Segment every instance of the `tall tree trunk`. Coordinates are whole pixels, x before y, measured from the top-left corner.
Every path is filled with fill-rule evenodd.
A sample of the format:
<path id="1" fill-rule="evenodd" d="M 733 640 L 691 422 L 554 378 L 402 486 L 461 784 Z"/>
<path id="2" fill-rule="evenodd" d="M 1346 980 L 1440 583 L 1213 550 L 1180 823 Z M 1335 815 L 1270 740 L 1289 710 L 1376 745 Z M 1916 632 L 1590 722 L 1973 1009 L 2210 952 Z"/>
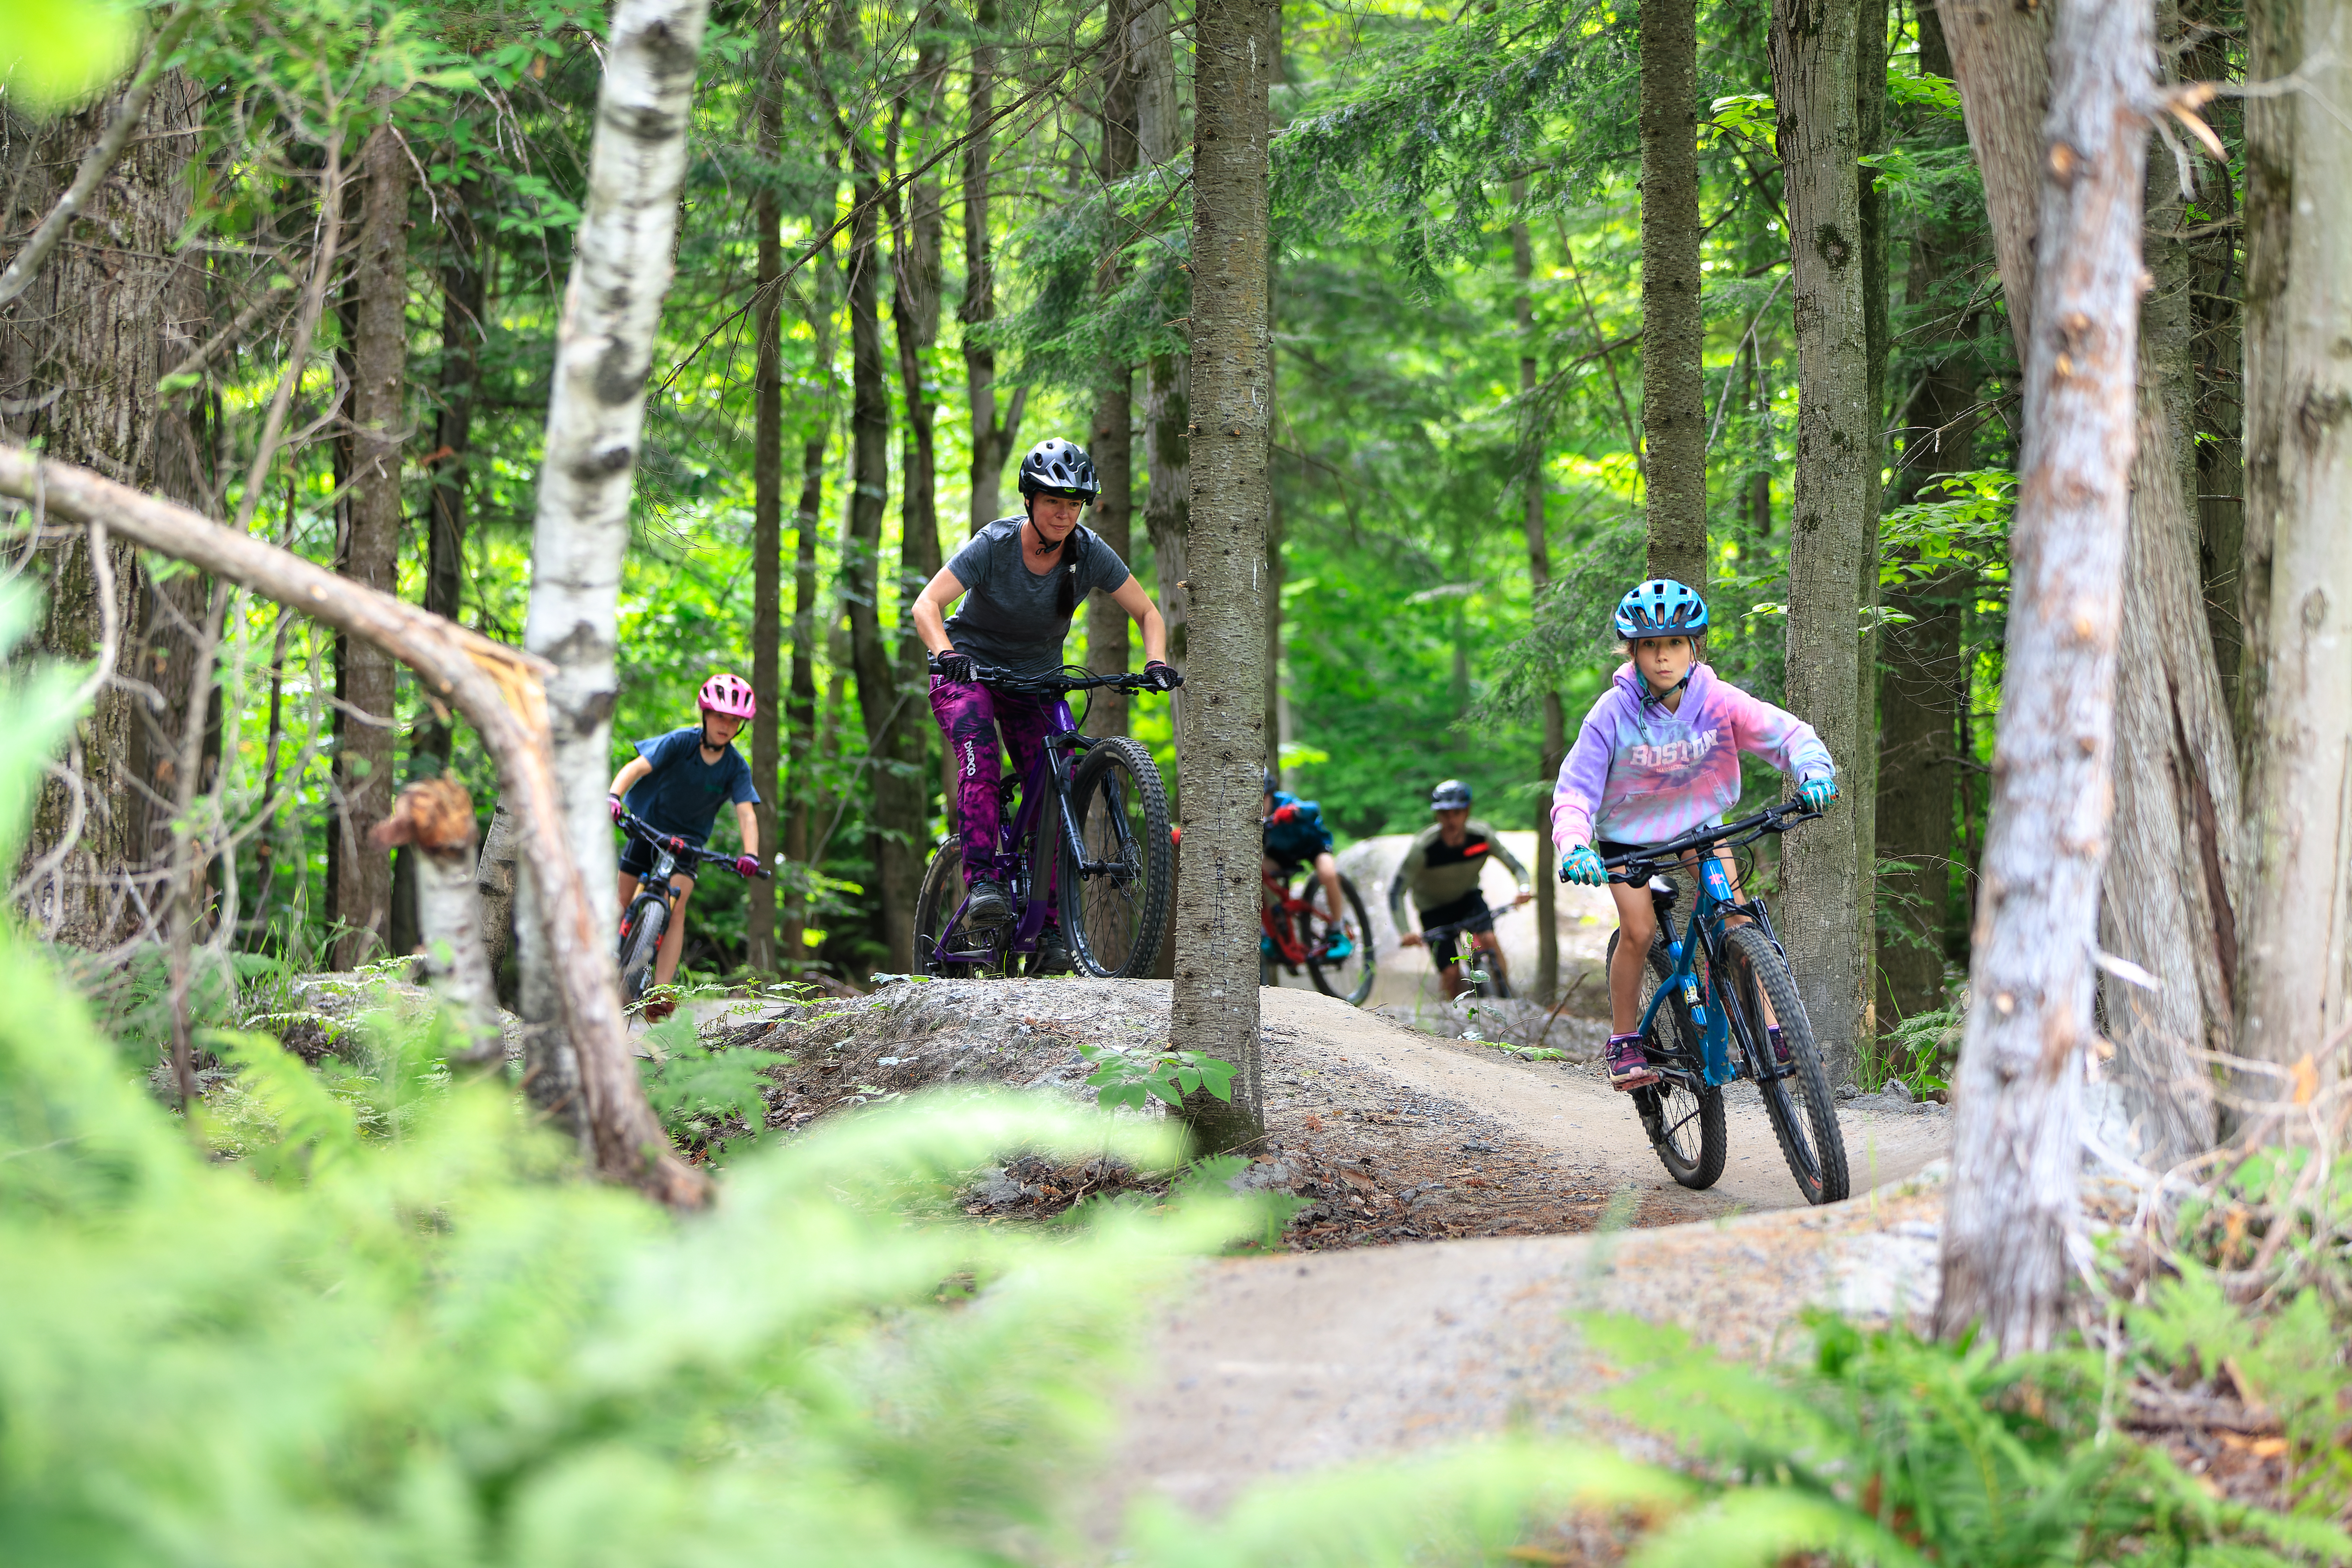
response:
<path id="1" fill-rule="evenodd" d="M 425 608 L 454 621 L 461 618 L 467 497 L 471 453 L 471 426 L 478 389 L 479 351 L 486 331 L 486 289 L 478 232 L 471 213 L 481 196 L 478 182 L 470 179 L 458 185 L 447 211 L 448 258 L 442 270 L 443 305 L 438 402 L 429 496 Z M 436 720 L 421 719 L 413 743 L 417 752 L 435 755 L 445 768 L 449 762 L 452 731 Z"/>
<path id="2" fill-rule="evenodd" d="M 2230 164 L 2200 161 L 2197 167 L 2202 232 L 2188 239 L 2191 330 L 2195 361 L 2196 496 L 2191 516 L 2198 526 L 2202 582 L 2210 634 L 2227 711 L 2240 741 L 2241 777 L 2243 771 L 2244 710 L 2240 680 L 2242 574 L 2244 539 L 2243 357 L 2237 297 L 2243 279 L 2238 257 L 2237 205 Z M 2237 7 L 2223 15 L 2219 0 L 2189 0 L 2182 8 L 2191 41 L 2180 58 L 2179 72 L 2189 81 L 2219 81 L 2242 74 L 2231 47 Z M 2201 111 L 2227 142 L 2242 141 L 2241 100 L 2222 98 Z"/>
<path id="3" fill-rule="evenodd" d="M 880 536 L 890 477 L 888 472 L 890 409 L 879 326 L 878 275 L 884 264 L 878 241 L 879 174 L 860 148 L 848 261 L 848 301 L 852 352 L 852 490 L 842 543 L 842 589 L 847 610 L 857 693 L 868 757 L 867 776 L 872 804 L 869 847 L 879 876 L 874 892 L 890 970 L 903 973 L 912 965 L 913 847 L 897 837 L 896 734 L 905 693 L 880 621 Z"/>
<path id="4" fill-rule="evenodd" d="M 1951 1196 L 1946 1213 L 1938 1331 L 1953 1335 L 1977 1323 L 2006 1352 L 2047 1346 L 2061 1324 L 2068 1235 L 2076 1222 L 2084 1051 L 2092 1042 L 2099 889 L 2110 830 L 2116 663 L 2129 521 L 2147 112 L 2153 103 L 2151 15 L 2144 4 L 2063 7 L 2050 50 L 2051 103 L 2024 390 L 2024 444 L 2015 521 L 2006 671 L 1965 1039 L 1958 1073 Z"/>
<path id="5" fill-rule="evenodd" d="M 655 334 L 668 286 L 687 154 L 686 123 L 706 16 L 706 0 L 618 0 L 611 17 L 585 205 L 560 323 L 538 496 L 526 646 L 555 665 L 547 689 L 563 826 L 596 917 L 610 930 L 617 863 L 604 797 L 611 769 L 610 719 L 618 695 L 615 639 L 618 593 Z M 527 921 L 523 932 L 526 1079 L 538 1104 L 574 1118 L 578 1064 L 568 1043 L 542 1026 L 555 1017 L 552 956 L 544 932 Z"/>
<path id="6" fill-rule="evenodd" d="M 1180 669 L 1187 668 L 1187 544 L 1190 512 L 1191 387 L 1189 354 L 1175 353 L 1152 356 L 1144 366 L 1144 405 L 1141 422 L 1148 474 L 1144 504 L 1146 531 L 1151 544 L 1170 660 Z M 1134 6 L 1129 26 L 1130 50 L 1138 62 L 1137 115 L 1139 160 L 1155 168 L 1178 156 L 1183 146 L 1181 110 L 1176 93 L 1171 6 L 1166 0 Z M 1189 696 L 1181 688 L 1171 697 L 1172 728 L 1181 750 Z"/>
<path id="7" fill-rule="evenodd" d="M 1697 0 L 1653 0 L 1640 10 L 1640 86 L 1643 424 L 1648 520 L 1647 571 L 1651 576 L 1675 579 L 1704 591 L 1706 574 L 1706 425 L 1704 385 L 1696 128 Z"/>
<path id="8" fill-rule="evenodd" d="M 963 343 L 971 424 L 970 534 L 999 516 L 1003 471 L 1018 434 L 1027 388 L 1017 389 L 1007 408 L 999 409 L 994 351 L 969 329 L 984 326 L 995 319 L 994 279 L 989 221 L 992 137 L 983 128 L 993 112 L 993 88 L 999 62 L 993 37 L 1000 22 L 997 0 L 977 0 L 973 20 L 978 37 L 972 48 L 968 101 L 969 132 L 961 171 L 966 283 L 958 320 L 966 329 Z"/>
<path id="9" fill-rule="evenodd" d="M 171 460 L 170 408 L 156 384 L 176 358 L 168 341 L 173 324 L 202 335 L 200 322 L 173 322 L 188 261 L 173 253 L 191 208 L 190 168 L 205 94 L 175 71 L 158 82 L 139 133 L 83 205 L 71 233 L 7 309 L 0 350 L 0 391 L 11 436 L 40 442 L 47 456 L 96 468 L 123 482 L 196 500 L 184 462 Z M 144 680 L 147 584 L 134 548 L 118 539 L 94 560 L 87 534 L 62 531 L 37 549 L 33 569 L 47 597 L 32 649 L 79 665 L 106 658 L 115 679 L 99 686 L 61 760 L 72 782 L 52 777 L 42 783 L 16 875 L 30 879 L 22 895 L 32 925 L 61 943 L 105 949 L 136 935 L 146 922 L 131 882 L 153 858 L 150 824 L 168 818 L 172 777 L 155 777 L 143 727 L 129 681 Z M 130 79 L 84 110 L 61 114 L 37 131 L 13 126 L 31 145 L 10 152 L 22 172 L 18 205 L 0 217 L 11 229 L 31 229 L 71 185 L 79 161 L 120 110 Z M 184 701 L 173 724 L 188 722 Z"/>
<path id="10" fill-rule="evenodd" d="M 1549 430 L 1537 425 L 1538 344 L 1530 289 L 1533 271 L 1532 238 L 1527 223 L 1518 222 L 1510 230 L 1514 272 L 1519 289 L 1515 298 L 1515 316 L 1520 348 L 1518 366 L 1526 461 L 1523 475 L 1522 521 L 1529 563 L 1531 606 L 1539 608 L 1549 590 L 1550 572 L 1545 492 Z M 1549 791 L 1535 803 L 1535 862 L 1532 868 L 1538 941 L 1535 998 L 1548 1004 L 1557 996 L 1559 976 L 1555 857 L 1549 823 Z M 1542 696 L 1542 738 L 1538 777 L 1548 782 L 1557 776 L 1565 751 L 1564 710 L 1558 690 L 1548 686 Z M 1514 200 L 1524 203 L 1527 189 L 1523 181 L 1515 183 Z M 1656 538 L 1657 517 L 1653 490 L 1652 537 Z"/>
<path id="11" fill-rule="evenodd" d="M 1965 683 L 1961 647 L 1965 603 L 1975 588 L 1969 574 L 1942 573 L 1888 591 L 1887 608 L 1902 618 L 1883 636 L 1875 842 L 1878 860 L 1912 868 L 1886 873 L 1882 895 L 1898 929 L 1880 931 L 1876 948 L 1878 1021 L 1881 1029 L 1945 1005 L 1943 936 L 1948 928 L 1955 799 L 1958 771 L 1957 706 Z M 1924 370 L 1901 417 L 1906 443 L 1890 499 L 1898 506 L 1914 502 L 1933 475 L 1974 468 L 1974 409 L 1979 380 L 1967 350 L 1954 347 Z M 1913 248 L 1907 280 L 1908 304 L 1925 314 L 1960 242 L 1949 225 L 1924 224 Z M 1957 316 L 1938 337 L 1957 346 L 1973 329 Z"/>
<path id="12" fill-rule="evenodd" d="M 927 720 L 927 649 L 913 632 L 912 603 L 942 564 L 936 504 L 935 413 L 928 369 L 940 324 L 942 207 L 939 184 L 926 178 L 909 188 L 902 225 L 894 207 L 893 314 L 907 416 L 902 451 L 901 540 L 896 634 L 902 695 L 892 727 L 892 753 L 899 765 L 876 782 L 877 808 L 903 847 L 907 942 L 904 969 L 913 967 L 912 906 L 929 851 L 924 759 L 934 726 Z M 925 42 L 908 86 L 919 155 L 935 135 L 945 83 L 946 52 L 937 42 Z M 927 6 L 918 30 L 936 29 L 941 17 Z M 941 753 L 940 783 L 945 790 L 945 755 Z"/>
<path id="13" fill-rule="evenodd" d="M 1859 885 L 1855 906 L 1855 947 L 1860 965 L 1855 1058 L 1874 1048 L 1879 900 L 1876 887 L 1878 685 L 1881 649 L 1879 531 L 1888 418 L 1886 378 L 1890 352 L 1890 243 L 1885 205 L 1874 167 L 1865 164 L 1856 170 L 1864 330 L 1866 442 L 1863 478 L 1864 523 L 1855 588 L 1860 633 L 1853 769 L 1847 780 Z M 1856 47 L 1856 140 L 1860 157 L 1872 157 L 1886 150 L 1888 0 L 1860 0 Z"/>
<path id="14" fill-rule="evenodd" d="M 757 107 L 757 148 L 764 176 L 753 202 L 756 239 L 754 326 L 755 332 L 752 684 L 767 708 L 751 735 L 751 767 L 760 802 L 755 810 L 761 853 L 772 863 L 778 844 L 780 732 L 789 710 L 781 692 L 782 402 L 781 375 L 782 255 L 780 204 L 773 184 L 782 144 L 781 16 L 772 4 L 759 13 L 761 73 Z M 747 886 L 746 963 L 761 975 L 777 973 L 775 887 L 755 879 Z"/>
<path id="15" fill-rule="evenodd" d="M 834 293 L 837 272 L 830 246 L 809 263 L 805 298 L 814 346 L 811 353 L 824 393 L 804 417 L 802 453 L 802 487 L 796 513 L 791 683 L 786 710 L 790 774 L 782 849 L 799 878 L 814 873 L 811 820 L 816 794 L 814 776 L 818 765 L 815 663 L 819 637 L 817 556 L 822 527 L 826 452 L 835 414 Z M 787 889 L 778 945 L 781 970 L 796 973 L 807 958 L 804 939 L 808 904 L 804 892 Z M 813 228 L 821 233 L 834 223 L 839 189 L 829 153 L 826 177 L 820 181 L 810 216 Z"/>
<path id="16" fill-rule="evenodd" d="M 2352 943 L 2352 294 L 2346 258 L 2352 258 L 2352 133 L 2342 118 L 2352 99 L 2352 5 L 2346 0 L 2262 0 L 2248 8 L 2249 77 L 2259 81 L 2301 77 L 2302 90 L 2250 101 L 2246 112 L 2246 479 L 2243 681 L 2248 707 L 2246 815 L 2253 867 L 2239 1000 L 2239 1049 L 2251 1058 L 2292 1066 L 2338 1047 L 2347 1007 L 2347 945 Z M 2282 1098 L 2278 1080 L 2249 1074 L 2243 1090 L 2263 1100 Z M 2335 1079 L 2342 1058 L 2329 1056 L 2323 1069 Z"/>
<path id="17" fill-rule="evenodd" d="M 2132 531 L 2122 597 L 2110 883 L 2115 894 L 2101 910 L 2101 940 L 2111 952 L 2160 975 L 2167 984 L 2154 994 L 2113 975 L 2104 982 L 2123 1100 L 2149 1160 L 2183 1157 L 2210 1137 L 2214 1121 L 2210 1089 L 2188 1051 L 2229 1048 L 2240 936 L 2236 907 L 2246 856 L 2238 829 L 2238 773 L 2230 765 L 2231 729 L 2201 597 L 2201 574 L 2182 492 L 2186 479 L 2162 396 L 2168 365 L 2139 352 L 2137 430 L 2128 504 Z M 2009 314 L 2021 343 L 2028 342 L 2038 318 L 2035 233 L 2042 158 L 2033 129 L 2050 98 L 2048 64 L 2034 55 L 2043 27 L 2029 15 L 2000 7 L 1969 14 L 1954 4 L 1947 15 L 1969 20 L 1948 29 L 1972 144 L 1977 148 Z M 2161 244 L 2147 259 L 2170 267 Z M 2160 293 L 2151 307 L 2160 322 L 2167 304 Z M 2175 180 L 2168 160 L 2159 176 Z"/>
<path id="18" fill-rule="evenodd" d="M 1950 873 L 1959 768 L 1958 706 L 1968 683 L 1961 648 L 1966 604 L 1975 586 L 1966 573 L 1942 573 L 1888 591 L 1889 622 L 1880 640 L 1878 769 L 1874 834 L 1877 861 L 1912 868 L 1885 874 L 1880 897 L 1895 929 L 1876 931 L 1877 1023 L 1881 1029 L 1945 1005 L 1945 936 L 1950 926 Z M 1972 470 L 1979 376 L 1967 342 L 1975 332 L 1973 311 L 1937 316 L 1946 280 L 1964 258 L 1966 239 L 1955 226 L 1933 219 L 1919 226 L 1906 272 L 1906 304 L 1920 323 L 1935 322 L 1926 364 L 1900 416 L 1905 445 L 1889 499 L 1896 506 L 1911 504 L 1935 475 Z M 1918 11 L 1919 70 L 1948 79 L 1952 71 L 1937 6 Z"/>
<path id="19" fill-rule="evenodd" d="M 1102 490 L 1094 519 L 1095 531 L 1125 560 L 1130 558 L 1132 503 L 1131 438 L 1134 370 L 1128 363 L 1106 361 L 1100 367 L 1092 417 L 1089 447 Z M 1131 47 L 1132 20 L 1129 0 L 1109 0 L 1104 23 L 1108 47 L 1103 76 L 1099 175 L 1106 185 L 1114 185 L 1134 174 L 1139 157 L 1137 95 L 1143 58 Z M 1107 595 L 1097 594 L 1089 600 L 1087 623 L 1088 668 L 1099 675 L 1125 671 L 1129 664 L 1129 617 Z M 1123 691 L 1108 688 L 1094 693 L 1087 725 L 1090 735 L 1124 735 L 1129 730 L 1129 699 Z M 1099 271 L 1099 292 L 1115 292 L 1122 274 L 1114 251 Z"/>
<path id="20" fill-rule="evenodd" d="M 362 208 L 351 287 L 356 300 L 351 405 L 353 464 L 343 574 L 378 592 L 394 592 L 403 521 L 402 489 L 406 344 L 406 234 L 410 156 L 398 132 L 387 122 L 372 131 L 362 153 Z M 394 779 L 395 663 L 386 652 L 367 641 L 346 638 L 338 666 L 344 723 L 334 767 L 335 834 L 340 853 L 335 904 L 341 928 L 333 949 L 333 966 L 348 970 L 384 955 L 391 933 L 392 879 L 389 855 L 371 836 L 392 813 Z"/>
<path id="21" fill-rule="evenodd" d="M 1195 1093 L 1183 1109 L 1198 1145 L 1213 1151 L 1238 1147 L 1264 1133 L 1258 1031 L 1259 802 L 1264 755 L 1262 580 L 1268 510 L 1268 120 L 1279 0 L 1202 0 L 1195 16 L 1197 98 L 1192 243 L 1192 468 L 1197 479 L 1187 559 L 1192 615 L 1201 637 L 1192 654 L 1181 761 L 1186 870 L 1178 889 L 1172 1039 L 1236 1065 L 1230 1106 Z"/>
<path id="22" fill-rule="evenodd" d="M 1872 816 L 1864 798 L 1870 770 L 1860 633 L 1861 584 L 1874 526 L 1880 413 L 1870 402 L 1867 281 L 1860 204 L 1856 110 L 1858 0 L 1775 0 L 1771 41 L 1780 148 L 1791 227 L 1794 311 L 1801 385 L 1790 534 L 1785 689 L 1790 709 L 1813 725 L 1853 789 L 1825 819 L 1789 837 L 1782 851 L 1784 933 L 1791 971 L 1835 1081 L 1852 1078 L 1858 1058 L 1871 983 L 1862 933 L 1873 909 L 1874 842 L 1865 835 Z"/>

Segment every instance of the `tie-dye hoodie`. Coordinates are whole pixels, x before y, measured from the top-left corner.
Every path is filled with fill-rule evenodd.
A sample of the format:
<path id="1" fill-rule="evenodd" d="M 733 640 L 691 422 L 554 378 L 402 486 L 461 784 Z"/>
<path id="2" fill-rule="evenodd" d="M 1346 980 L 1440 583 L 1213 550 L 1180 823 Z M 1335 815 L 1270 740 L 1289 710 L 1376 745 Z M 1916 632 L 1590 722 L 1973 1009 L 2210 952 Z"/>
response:
<path id="1" fill-rule="evenodd" d="M 1741 795 L 1739 752 L 1762 756 L 1801 782 L 1833 773 L 1832 758 L 1813 730 L 1795 716 L 1718 679 L 1706 663 L 1695 665 L 1678 710 L 1671 713 L 1655 698 L 1630 662 L 1591 708 L 1559 773 L 1553 795 L 1551 819 L 1555 843 L 1561 851 L 1601 838 L 1627 844 L 1657 844 L 1719 820 Z"/>

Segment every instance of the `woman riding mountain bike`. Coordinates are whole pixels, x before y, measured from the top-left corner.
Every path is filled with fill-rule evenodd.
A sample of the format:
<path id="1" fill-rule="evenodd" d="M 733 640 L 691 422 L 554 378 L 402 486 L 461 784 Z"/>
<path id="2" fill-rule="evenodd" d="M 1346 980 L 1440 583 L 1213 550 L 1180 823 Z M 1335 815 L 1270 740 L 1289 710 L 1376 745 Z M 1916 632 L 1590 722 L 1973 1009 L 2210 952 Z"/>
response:
<path id="1" fill-rule="evenodd" d="M 1181 676 L 1166 662 L 1166 632 L 1160 613 L 1115 551 L 1079 522 L 1085 507 L 1100 494 L 1095 466 L 1083 447 L 1050 437 L 1026 454 L 1018 472 L 1024 515 L 997 520 L 980 531 L 931 580 L 912 606 L 913 622 L 930 655 L 930 700 L 956 773 L 956 814 L 969 900 L 963 920 L 973 926 L 1003 925 L 1014 915 L 1005 887 L 1013 868 L 1002 860 L 999 736 L 1018 777 L 1031 776 L 1054 719 L 1058 694 L 991 689 L 977 679 L 984 668 L 1018 681 L 1050 682 L 1061 676 L 1063 645 L 1078 605 L 1097 588 L 1109 595 L 1139 626 L 1145 648 L 1144 690 L 1169 691 L 1181 684 Z M 1067 944 L 1055 921 L 1045 928 L 1034 973 L 1067 970 Z"/>

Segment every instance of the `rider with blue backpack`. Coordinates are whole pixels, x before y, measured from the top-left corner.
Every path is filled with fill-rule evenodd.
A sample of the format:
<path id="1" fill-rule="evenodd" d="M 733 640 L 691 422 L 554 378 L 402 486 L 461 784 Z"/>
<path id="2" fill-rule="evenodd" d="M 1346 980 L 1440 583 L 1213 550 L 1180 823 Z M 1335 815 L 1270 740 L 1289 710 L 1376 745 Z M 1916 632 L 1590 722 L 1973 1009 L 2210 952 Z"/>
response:
<path id="1" fill-rule="evenodd" d="M 1610 887 L 1619 915 L 1619 936 L 1609 975 L 1612 1023 L 1606 1058 L 1610 1082 L 1622 1091 L 1657 1081 L 1638 1033 L 1643 971 L 1658 926 L 1655 908 L 1646 886 L 1610 883 L 1602 860 L 1719 824 L 1741 795 L 1740 753 L 1758 754 L 1799 780 L 1801 796 L 1817 808 L 1838 796 L 1833 760 L 1815 731 L 1796 716 L 1723 681 L 1703 660 L 1708 610 L 1701 595 L 1678 581 L 1656 578 L 1638 584 L 1621 598 L 1612 620 L 1627 661 L 1586 717 L 1555 784 L 1551 819 L 1563 881 Z M 1777 1022 L 1769 1030 L 1776 1053 L 1784 1052 Z"/>
<path id="2" fill-rule="evenodd" d="M 1342 895 L 1339 872 L 1333 854 L 1334 837 L 1320 817 L 1319 805 L 1280 789 L 1277 775 L 1270 769 L 1265 771 L 1262 821 L 1265 869 L 1286 883 L 1299 866 L 1311 864 L 1325 895 L 1325 908 L 1331 912 L 1328 940 L 1319 958 L 1335 963 L 1352 956 L 1357 937 L 1346 919 L 1347 904 Z M 1276 953 L 1272 937 L 1261 936 L 1262 955 L 1270 958 Z"/>

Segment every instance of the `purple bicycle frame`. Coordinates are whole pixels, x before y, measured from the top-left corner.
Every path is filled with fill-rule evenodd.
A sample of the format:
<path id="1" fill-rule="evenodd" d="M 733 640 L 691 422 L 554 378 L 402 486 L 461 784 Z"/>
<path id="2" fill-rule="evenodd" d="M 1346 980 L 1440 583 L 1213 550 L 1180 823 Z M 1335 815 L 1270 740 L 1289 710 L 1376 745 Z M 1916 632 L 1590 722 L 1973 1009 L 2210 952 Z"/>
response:
<path id="1" fill-rule="evenodd" d="M 1055 700 L 1052 723 L 1042 741 L 1038 755 L 1023 784 L 1020 807 L 1008 822 L 1000 812 L 999 863 L 1017 864 L 1016 852 L 1039 826 L 1046 801 L 1062 802 L 1062 790 L 1053 787 L 1056 778 L 1055 759 L 1074 739 L 1083 742 L 1066 696 Z M 1055 896 L 1052 841 L 1048 839 L 1034 846 L 1024 900 L 1005 951 L 1009 953 L 1034 953 Z M 975 964 L 990 962 L 995 955 L 992 943 L 990 952 L 978 953 L 941 951 L 933 955 L 936 962 Z M 952 931 L 963 920 L 971 900 L 969 891 L 943 930 Z"/>

